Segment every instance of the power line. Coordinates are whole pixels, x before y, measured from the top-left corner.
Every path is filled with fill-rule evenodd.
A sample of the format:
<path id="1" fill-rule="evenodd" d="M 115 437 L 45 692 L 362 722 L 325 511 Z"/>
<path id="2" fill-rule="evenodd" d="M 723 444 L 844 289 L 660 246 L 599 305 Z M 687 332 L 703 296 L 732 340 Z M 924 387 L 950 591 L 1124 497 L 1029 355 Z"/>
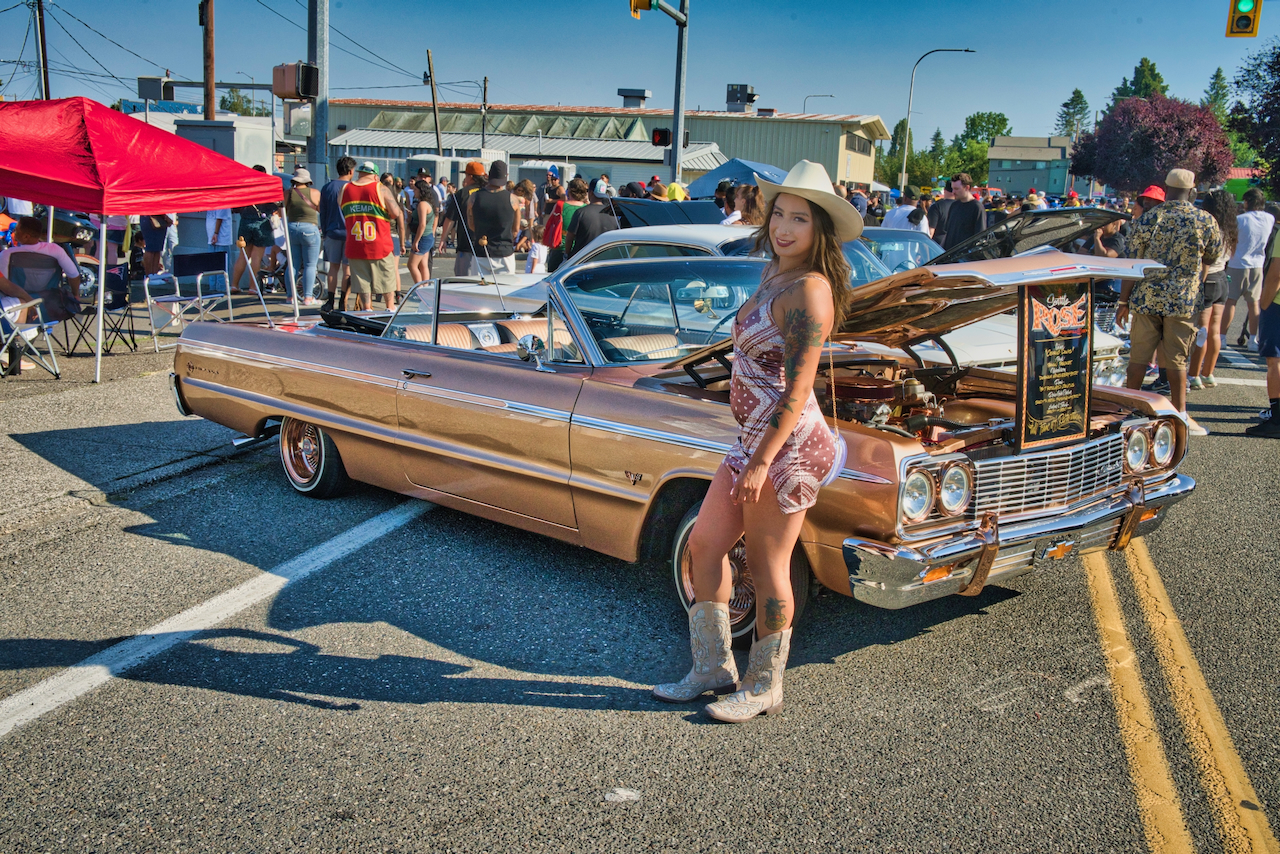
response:
<path id="1" fill-rule="evenodd" d="M 408 73 L 396 67 L 386 64 L 380 64 L 336 45 L 331 45 L 332 48 L 362 61 L 376 66 L 384 70 L 400 73 Z M 255 0 L 259 5 L 297 29 L 306 32 L 306 28 L 284 15 L 261 0 Z M 416 75 L 409 74 L 412 78 L 417 79 Z"/>
<path id="2" fill-rule="evenodd" d="M 13 5 L 4 9 L 0 9 L 0 14 L 21 7 L 27 4 L 23 2 L 20 2 Z"/>
<path id="3" fill-rule="evenodd" d="M 330 23 L 330 31 L 337 34 L 379 61 L 392 68 L 416 80 L 418 76 L 413 73 L 396 65 L 382 56 L 372 51 L 339 29 L 334 25 Z M 297 5 L 304 9 L 308 7 L 299 0 L 293 0 Z"/>
<path id="4" fill-rule="evenodd" d="M 50 7 L 59 9 L 62 12 L 80 23 L 88 29 L 119 48 L 153 66 L 160 69 L 164 69 L 167 67 L 144 57 L 107 36 L 56 3 L 50 2 Z"/>
<path id="5" fill-rule="evenodd" d="M 51 12 L 47 12 L 47 18 L 54 21 L 81 51 L 91 59 L 105 72 L 128 89 L 129 85 L 127 82 L 115 75 L 108 69 L 80 43 Z"/>
<path id="6" fill-rule="evenodd" d="M 21 62 L 30 33 L 34 14 L 28 16 L 26 31 L 20 52 L 17 61 Z M 9 81 L 0 86 L 0 92 L 3 92 L 13 81 L 18 69 L 15 66 L 14 73 L 10 78 Z"/>

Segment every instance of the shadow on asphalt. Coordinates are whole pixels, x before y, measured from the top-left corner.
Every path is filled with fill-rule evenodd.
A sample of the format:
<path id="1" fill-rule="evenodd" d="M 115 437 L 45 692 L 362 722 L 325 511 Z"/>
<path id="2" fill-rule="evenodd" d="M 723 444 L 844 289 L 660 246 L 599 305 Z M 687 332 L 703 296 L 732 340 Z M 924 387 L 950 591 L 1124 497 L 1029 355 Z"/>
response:
<path id="1" fill-rule="evenodd" d="M 575 547 L 438 507 L 409 528 L 399 542 L 369 549 L 358 563 L 335 568 L 287 587 L 272 603 L 265 631 L 212 630 L 127 675 L 137 681 L 185 686 L 344 711 L 370 701 L 415 704 L 449 702 L 539 706 L 552 708 L 670 711 L 673 707 L 652 699 L 647 685 L 680 678 L 689 666 L 687 629 L 664 568 L 635 566 L 595 555 Z M 986 608 L 1020 595 L 994 586 L 977 598 L 952 597 L 897 612 L 881 611 L 833 593 L 811 602 L 793 643 L 791 665 L 829 663 L 860 648 L 897 643 L 928 632 L 941 623 L 984 614 Z M 478 664 L 441 661 L 404 649 L 418 646 L 384 627 L 388 626 Z M 325 648 L 293 636 L 307 629 L 313 639 L 337 635 Z M 252 642 L 252 650 L 229 648 L 219 638 Z M 596 683 L 611 677 L 645 688 Z M 353 642 L 362 655 L 344 654 Z M 505 669 L 497 675 L 486 664 Z"/>
<path id="2" fill-rule="evenodd" d="M 229 432 L 225 428 L 202 419 L 188 419 L 140 422 L 122 425 L 59 429 L 28 433 L 13 433 L 8 437 L 53 465 L 107 493 L 111 493 L 118 482 L 196 457 L 220 458 L 208 449 L 224 450 Z"/>
<path id="3" fill-rule="evenodd" d="M 0 639 L 0 671 L 72 666 L 128 638 L 117 637 L 94 641 L 59 639 L 9 638 Z"/>

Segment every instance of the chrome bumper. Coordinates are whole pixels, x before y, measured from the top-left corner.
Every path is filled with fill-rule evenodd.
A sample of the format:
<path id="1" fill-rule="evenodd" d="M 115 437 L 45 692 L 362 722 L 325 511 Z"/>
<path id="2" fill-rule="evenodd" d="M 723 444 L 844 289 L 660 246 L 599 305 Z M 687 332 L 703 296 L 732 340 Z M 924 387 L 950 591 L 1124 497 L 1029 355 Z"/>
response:
<path id="1" fill-rule="evenodd" d="M 878 607 L 896 609 L 957 593 L 975 595 L 989 581 L 1006 580 L 1030 571 L 1041 561 L 1126 546 L 1132 537 L 1148 535 L 1159 527 L 1169 507 L 1186 497 L 1196 487 L 1192 478 L 1179 474 L 1144 489 L 1131 485 L 1127 491 L 1064 515 L 996 526 L 993 520 L 986 528 L 915 545 L 891 545 L 853 537 L 844 540 L 843 553 L 849 573 L 852 594 L 856 599 Z"/>

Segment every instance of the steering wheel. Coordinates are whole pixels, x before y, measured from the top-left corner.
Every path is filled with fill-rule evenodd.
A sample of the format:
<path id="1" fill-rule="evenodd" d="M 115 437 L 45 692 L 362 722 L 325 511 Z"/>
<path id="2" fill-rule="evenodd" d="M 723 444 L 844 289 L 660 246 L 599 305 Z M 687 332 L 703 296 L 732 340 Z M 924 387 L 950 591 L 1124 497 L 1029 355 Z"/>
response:
<path id="1" fill-rule="evenodd" d="M 720 320 L 709 332 L 702 346 L 710 344 L 718 331 L 725 323 L 736 318 L 737 312 L 736 310 L 723 316 Z"/>

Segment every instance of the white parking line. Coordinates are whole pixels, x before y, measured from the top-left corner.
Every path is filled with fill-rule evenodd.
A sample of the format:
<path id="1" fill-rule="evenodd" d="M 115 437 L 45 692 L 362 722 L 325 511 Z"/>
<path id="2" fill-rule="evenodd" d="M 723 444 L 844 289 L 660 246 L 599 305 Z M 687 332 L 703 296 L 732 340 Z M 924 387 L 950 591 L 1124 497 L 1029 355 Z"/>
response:
<path id="1" fill-rule="evenodd" d="M 1246 386 L 1249 387 L 1266 387 L 1266 379 L 1237 378 L 1219 377 L 1215 377 L 1216 384 L 1221 385 Z"/>
<path id="2" fill-rule="evenodd" d="M 415 500 L 403 503 L 311 549 L 279 566 L 160 623 L 0 702 L 0 737 L 75 699 L 162 652 L 274 595 L 286 586 L 325 568 L 375 540 L 419 517 L 435 505 Z"/>
<path id="3" fill-rule="evenodd" d="M 1231 364 L 1232 367 L 1243 369 L 1258 369 L 1263 367 L 1232 347 L 1223 347 L 1220 352 L 1221 357 Z"/>

